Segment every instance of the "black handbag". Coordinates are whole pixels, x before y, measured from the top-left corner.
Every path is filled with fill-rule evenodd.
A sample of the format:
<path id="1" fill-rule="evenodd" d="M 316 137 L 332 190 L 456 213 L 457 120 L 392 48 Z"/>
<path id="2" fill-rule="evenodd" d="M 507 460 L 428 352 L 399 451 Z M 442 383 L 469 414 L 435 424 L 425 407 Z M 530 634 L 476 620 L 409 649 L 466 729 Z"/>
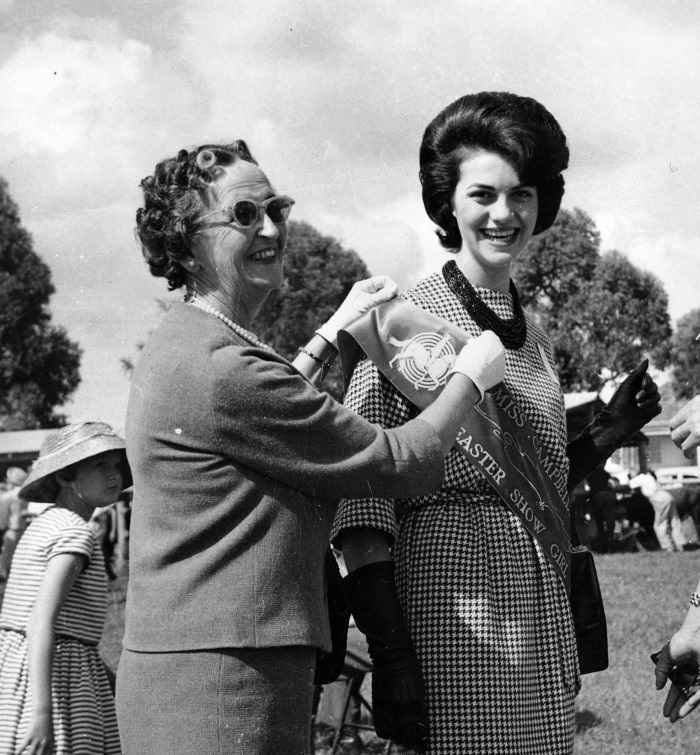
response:
<path id="1" fill-rule="evenodd" d="M 589 549 L 581 544 L 572 521 L 572 549 L 570 567 L 571 583 L 569 596 L 575 629 L 579 663 L 581 675 L 605 670 L 608 666 L 607 624 L 603 604 L 602 596 L 592 553 Z"/>

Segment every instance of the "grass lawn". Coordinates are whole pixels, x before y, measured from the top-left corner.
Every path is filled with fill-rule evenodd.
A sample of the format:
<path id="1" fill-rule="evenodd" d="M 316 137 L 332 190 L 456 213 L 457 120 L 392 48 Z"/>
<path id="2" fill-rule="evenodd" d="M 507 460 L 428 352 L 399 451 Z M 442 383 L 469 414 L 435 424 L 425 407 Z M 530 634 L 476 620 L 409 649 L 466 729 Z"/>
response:
<path id="1" fill-rule="evenodd" d="M 666 553 L 657 551 L 596 556 L 596 562 L 605 602 L 609 633 L 610 665 L 608 671 L 582 677 L 582 689 L 577 701 L 577 731 L 575 751 L 576 755 L 675 755 L 695 755 L 700 752 L 700 712 L 671 726 L 661 712 L 666 693 L 654 690 L 653 666 L 648 655 L 660 648 L 678 626 L 685 614 L 688 600 L 700 579 L 700 552 Z"/>
<path id="2" fill-rule="evenodd" d="M 700 711 L 672 726 L 661 714 L 665 692 L 656 692 L 650 654 L 658 649 L 680 623 L 685 613 L 688 598 L 694 590 L 700 577 L 700 551 L 674 554 L 660 552 L 628 553 L 596 556 L 596 561 L 605 601 L 609 629 L 610 667 L 606 672 L 582 677 L 582 690 L 577 701 L 576 755 L 695 755 L 700 752 Z M 101 649 L 105 660 L 113 669 L 117 667 L 123 623 L 126 577 L 121 577 L 110 586 L 110 607 L 107 625 Z M 369 742 L 364 752 L 377 751 L 375 742 Z M 320 754 L 328 751 L 325 747 L 316 751 Z"/>

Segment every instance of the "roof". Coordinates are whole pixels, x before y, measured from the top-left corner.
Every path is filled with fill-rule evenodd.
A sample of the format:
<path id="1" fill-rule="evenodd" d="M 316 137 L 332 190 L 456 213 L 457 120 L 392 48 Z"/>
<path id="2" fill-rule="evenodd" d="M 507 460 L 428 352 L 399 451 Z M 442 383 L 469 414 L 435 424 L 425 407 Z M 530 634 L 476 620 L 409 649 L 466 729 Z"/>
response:
<path id="1" fill-rule="evenodd" d="M 575 393 L 565 393 L 564 398 L 565 408 L 567 411 L 593 402 L 599 399 L 599 394 L 596 392 L 577 392 Z"/>
<path id="2" fill-rule="evenodd" d="M 0 455 L 17 454 L 38 454 L 40 448 L 43 441 L 48 434 L 54 431 L 54 429 L 46 429 L 42 430 L 31 430 L 7 432 L 0 432 Z"/>

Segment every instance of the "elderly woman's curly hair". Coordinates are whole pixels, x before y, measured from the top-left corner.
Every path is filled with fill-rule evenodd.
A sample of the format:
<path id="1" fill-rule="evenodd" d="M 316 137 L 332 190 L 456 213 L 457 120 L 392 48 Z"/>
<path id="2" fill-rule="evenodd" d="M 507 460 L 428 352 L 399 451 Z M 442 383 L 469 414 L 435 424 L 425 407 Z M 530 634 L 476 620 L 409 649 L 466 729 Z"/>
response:
<path id="1" fill-rule="evenodd" d="M 561 174 L 568 164 L 569 153 L 565 136 L 555 118 L 536 100 L 506 92 L 483 92 L 464 96 L 443 109 L 426 128 L 420 150 L 420 177 L 424 205 L 428 215 L 438 227 L 437 234 L 444 248 L 456 252 L 461 248 L 462 240 L 453 211 L 453 195 L 460 178 L 460 167 L 463 160 L 476 150 L 484 150 L 498 154 L 513 166 L 523 184 L 537 188 L 538 212 L 534 233 L 538 234 L 548 229 L 556 218 L 564 192 L 564 180 Z"/>
<path id="2" fill-rule="evenodd" d="M 136 215 L 136 232 L 142 247 L 142 252 L 152 274 L 157 277 L 164 277 L 168 280 L 169 290 L 177 289 L 186 283 L 186 274 L 180 263 L 190 255 L 192 238 L 198 227 L 201 213 L 204 208 L 203 196 L 208 185 L 214 180 L 211 170 L 214 166 L 228 166 L 240 159 L 256 164 L 244 140 L 237 140 L 229 144 L 221 145 L 203 145 L 191 151 L 181 149 L 175 158 L 168 158 L 157 164 L 154 173 L 141 181 L 144 198 L 144 206 L 138 209 Z"/>

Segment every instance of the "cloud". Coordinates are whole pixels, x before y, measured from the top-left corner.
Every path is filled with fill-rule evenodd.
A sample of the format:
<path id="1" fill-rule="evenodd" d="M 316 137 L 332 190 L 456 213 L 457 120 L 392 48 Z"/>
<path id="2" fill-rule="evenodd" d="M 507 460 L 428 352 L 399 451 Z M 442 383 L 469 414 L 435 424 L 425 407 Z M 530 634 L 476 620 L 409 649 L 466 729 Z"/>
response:
<path id="1" fill-rule="evenodd" d="M 687 95 L 700 89 L 700 50 L 696 43 L 700 10 L 685 0 L 665 8 L 606 1 L 542 3 L 448 0 L 434 13 L 420 0 L 380 4 L 362 0 L 347 7 L 312 1 L 289 3 L 262 17 L 259 3 L 239 2 L 235 18 L 224 0 L 202 4 L 193 0 L 183 3 L 181 20 L 192 32 L 183 38 L 181 52 L 190 67 L 206 80 L 213 96 L 208 131 L 245 136 L 275 183 L 299 199 L 298 212 L 314 207 L 307 220 L 339 225 L 369 260 L 373 240 L 384 248 L 393 248 L 391 228 L 407 220 L 397 216 L 393 199 L 418 193 L 417 154 L 423 129 L 438 110 L 463 93 L 485 89 L 506 89 L 538 98 L 557 116 L 568 135 L 572 154 L 565 204 L 581 206 L 595 217 L 616 213 L 649 223 L 649 238 L 670 230 L 690 233 L 695 222 L 682 198 L 700 173 L 700 158 L 695 131 L 700 118 L 700 102 Z M 375 214 L 383 206 L 387 216 L 370 222 L 368 207 Z M 433 237 L 422 247 L 426 260 L 434 247 Z"/>
<path id="2" fill-rule="evenodd" d="M 654 274 L 662 283 L 669 296 L 669 313 L 673 322 L 692 309 L 698 308 L 697 283 L 700 278 L 700 238 L 696 232 L 689 233 L 681 229 L 665 226 L 661 228 L 653 218 L 633 214 L 627 215 L 611 212 L 596 215 L 596 222 L 601 234 L 603 252 L 614 248 L 621 251 L 637 266 Z"/>
<path id="3" fill-rule="evenodd" d="M 85 144 L 93 140 L 103 140 L 107 130 L 119 141 L 129 127 L 115 117 L 123 108 L 123 94 L 138 83 L 140 72 L 149 64 L 152 57 L 151 50 L 136 40 L 126 40 L 123 45 L 108 46 L 93 40 L 62 38 L 52 33 L 47 33 L 17 51 L 0 72 L 0 84 L 12 108 L 11 117 L 4 120 L 0 128 L 9 158 L 43 152 L 59 156 L 69 153 L 78 156 Z"/>
<path id="4" fill-rule="evenodd" d="M 172 118 L 171 138 L 185 135 L 207 109 L 191 76 L 179 66 L 138 40 L 123 37 L 117 31 L 93 39 L 50 32 L 22 43 L 0 68 L 0 88 L 4 93 L 0 131 L 3 142 L 3 172 L 11 182 L 33 189 L 34 194 L 28 206 L 50 212 L 76 208 L 109 206 L 136 184 L 143 169 L 135 168 L 145 153 L 159 154 L 163 148 L 162 125 Z"/>

